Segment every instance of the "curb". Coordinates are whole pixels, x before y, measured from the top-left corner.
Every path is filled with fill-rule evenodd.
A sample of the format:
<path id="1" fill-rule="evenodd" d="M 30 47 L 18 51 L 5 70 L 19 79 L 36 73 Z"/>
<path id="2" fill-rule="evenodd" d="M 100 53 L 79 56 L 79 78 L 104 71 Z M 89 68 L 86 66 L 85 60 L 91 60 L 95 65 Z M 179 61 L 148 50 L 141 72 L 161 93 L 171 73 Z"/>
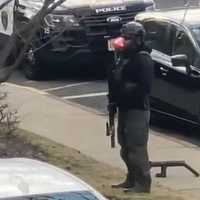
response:
<path id="1" fill-rule="evenodd" d="M 19 88 L 20 89 L 28 90 L 28 91 L 39 94 L 40 95 L 46 96 L 50 98 L 52 98 L 63 103 L 68 104 L 74 107 L 77 107 L 88 112 L 90 112 L 94 114 L 99 116 L 103 116 L 106 117 L 107 115 L 106 113 L 102 113 L 92 108 L 76 103 L 73 102 L 68 100 L 61 99 L 61 98 L 47 92 L 39 90 L 40 89 L 36 89 L 32 87 L 22 86 L 15 84 L 6 82 L 1 84 L 2 86 L 6 85 Z"/>

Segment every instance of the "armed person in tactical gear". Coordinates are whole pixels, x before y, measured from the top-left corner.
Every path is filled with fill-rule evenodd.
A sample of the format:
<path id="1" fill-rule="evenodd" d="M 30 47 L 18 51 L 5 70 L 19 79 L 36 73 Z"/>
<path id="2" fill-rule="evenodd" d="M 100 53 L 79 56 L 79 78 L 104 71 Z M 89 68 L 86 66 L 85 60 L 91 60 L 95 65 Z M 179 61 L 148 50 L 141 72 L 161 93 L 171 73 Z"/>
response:
<path id="1" fill-rule="evenodd" d="M 150 167 L 147 146 L 149 134 L 150 107 L 149 102 L 149 96 L 151 89 L 153 77 L 153 62 L 150 55 L 150 51 L 144 44 L 145 31 L 142 25 L 136 22 L 129 22 L 122 27 L 121 33 L 121 37 L 116 39 L 113 43 L 118 59 L 116 59 L 116 64 L 109 74 L 109 88 L 111 88 L 111 94 L 108 96 L 116 103 L 118 110 L 118 141 L 121 147 L 121 156 L 127 167 L 128 173 L 125 181 L 120 184 L 111 186 L 114 188 L 125 188 L 126 193 L 127 192 L 149 193 L 151 188 L 151 182 Z"/>

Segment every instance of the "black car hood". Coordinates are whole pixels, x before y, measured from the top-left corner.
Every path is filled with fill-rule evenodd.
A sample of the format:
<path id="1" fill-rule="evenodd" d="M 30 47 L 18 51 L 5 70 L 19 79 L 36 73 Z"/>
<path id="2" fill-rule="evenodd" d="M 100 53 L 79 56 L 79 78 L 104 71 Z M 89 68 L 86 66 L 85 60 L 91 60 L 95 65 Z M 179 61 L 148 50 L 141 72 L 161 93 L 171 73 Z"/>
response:
<path id="1" fill-rule="evenodd" d="M 84 9 L 86 11 L 91 10 L 89 11 L 94 10 L 100 8 L 104 8 L 118 6 L 122 6 L 122 5 L 130 7 L 134 6 L 136 10 L 138 9 L 142 10 L 141 8 L 152 5 L 153 4 L 153 0 L 66 0 L 62 5 L 56 8 L 55 12 L 66 12 L 68 13 L 75 12 L 80 15 L 79 10 L 81 13 Z M 41 8 L 43 4 L 44 0 L 18 0 L 19 4 L 20 4 L 26 7 L 26 9 L 24 9 L 24 12 L 28 18 L 30 18 L 36 14 Z"/>

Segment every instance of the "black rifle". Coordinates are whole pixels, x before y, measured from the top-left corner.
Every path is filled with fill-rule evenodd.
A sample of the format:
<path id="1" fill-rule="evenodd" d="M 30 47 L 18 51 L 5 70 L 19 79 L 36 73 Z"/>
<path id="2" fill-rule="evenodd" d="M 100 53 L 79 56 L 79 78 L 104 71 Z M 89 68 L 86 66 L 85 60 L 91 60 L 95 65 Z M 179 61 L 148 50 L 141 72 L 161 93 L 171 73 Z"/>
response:
<path id="1" fill-rule="evenodd" d="M 106 135 L 111 137 L 111 148 L 115 148 L 115 116 L 117 112 L 117 108 L 115 103 L 109 103 L 108 108 L 109 115 L 109 119 L 107 123 L 106 124 Z"/>
<path id="2" fill-rule="evenodd" d="M 116 84 L 113 78 L 112 74 L 113 70 L 117 70 L 121 71 L 128 61 L 123 59 L 122 54 L 115 52 L 114 55 L 114 64 L 112 64 L 108 71 L 108 103 L 109 101 L 108 108 L 108 112 L 109 118 L 107 123 L 106 124 L 106 135 L 111 137 L 111 147 L 114 148 L 115 148 L 115 117 L 117 113 L 117 109 L 116 96 L 115 92 L 116 92 Z"/>
<path id="3" fill-rule="evenodd" d="M 112 73 L 112 71 L 116 69 L 118 67 L 117 56 L 115 52 L 114 54 L 114 63 L 111 64 L 108 70 L 108 102 L 109 102 L 107 107 L 108 111 L 108 122 L 106 124 L 106 135 L 111 137 L 111 148 L 115 148 L 115 116 L 117 113 L 117 105 L 115 101 L 115 94 L 112 92 L 115 91 L 115 84 L 113 80 Z"/>

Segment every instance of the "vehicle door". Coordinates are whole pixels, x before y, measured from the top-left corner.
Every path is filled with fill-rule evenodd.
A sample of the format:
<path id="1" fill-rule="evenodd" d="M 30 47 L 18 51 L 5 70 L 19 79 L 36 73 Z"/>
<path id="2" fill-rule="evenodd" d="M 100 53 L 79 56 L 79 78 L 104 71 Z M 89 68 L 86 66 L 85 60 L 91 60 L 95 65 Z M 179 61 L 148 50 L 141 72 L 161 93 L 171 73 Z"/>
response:
<path id="1" fill-rule="evenodd" d="M 173 45 L 172 52 L 172 56 L 182 54 L 187 55 L 189 64 L 191 66 L 192 70 L 189 75 L 185 67 L 178 67 L 171 65 L 170 69 L 167 76 L 169 82 L 168 86 L 168 90 L 170 91 L 169 96 L 170 112 L 177 116 L 188 120 L 197 121 L 198 119 L 200 108 L 200 68 L 195 63 L 195 57 L 198 56 L 196 50 L 196 45 L 194 40 L 189 30 L 188 29 L 177 25 L 173 25 L 172 28 Z"/>
<path id="2" fill-rule="evenodd" d="M 148 46 L 152 48 L 152 58 L 155 64 L 155 73 L 152 90 L 151 95 L 151 106 L 152 110 L 158 111 L 160 112 L 164 112 L 168 111 L 169 97 L 168 83 L 167 79 L 167 75 L 171 61 L 172 40 L 171 39 L 171 24 L 167 22 L 163 21 L 152 20 L 148 20 L 143 23 L 147 33 L 146 42 Z"/>
<path id="3" fill-rule="evenodd" d="M 15 0 L 0 0 L 0 8 L 2 5 L 2 8 L 0 10 L 0 50 L 2 49 L 7 42 L 9 37 L 13 32 L 14 13 L 14 10 Z"/>

